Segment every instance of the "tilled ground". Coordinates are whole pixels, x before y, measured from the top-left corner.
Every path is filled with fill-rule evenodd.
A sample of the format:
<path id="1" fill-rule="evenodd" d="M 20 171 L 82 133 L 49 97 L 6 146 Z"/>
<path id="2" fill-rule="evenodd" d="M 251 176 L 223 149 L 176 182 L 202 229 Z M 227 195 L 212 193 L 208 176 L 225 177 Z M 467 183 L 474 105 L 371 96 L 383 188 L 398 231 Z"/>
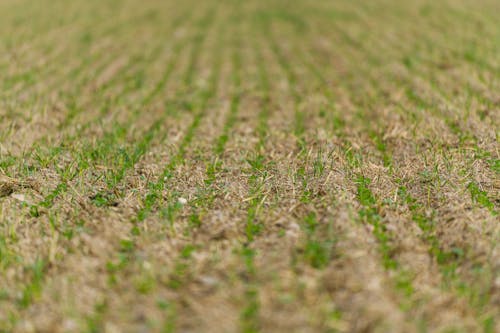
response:
<path id="1" fill-rule="evenodd" d="M 500 47 L 499 2 L 494 0 L 394 1 L 214 1 L 23 1 L 0 0 L 0 211 L 0 332 L 500 332 L 500 165 L 498 140 L 500 124 Z"/>

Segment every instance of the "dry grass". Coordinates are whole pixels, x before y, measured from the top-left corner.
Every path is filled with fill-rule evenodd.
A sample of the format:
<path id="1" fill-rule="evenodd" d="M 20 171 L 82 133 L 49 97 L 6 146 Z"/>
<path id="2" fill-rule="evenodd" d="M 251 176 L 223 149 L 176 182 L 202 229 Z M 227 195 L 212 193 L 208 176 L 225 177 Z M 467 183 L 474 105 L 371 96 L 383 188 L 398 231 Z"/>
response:
<path id="1" fill-rule="evenodd" d="M 496 17 L 500 8 L 497 1 L 360 1 L 227 1 L 44 1 L 39 2 L 0 0 L 0 71 L 0 332 L 500 332 L 500 162 L 498 141 L 500 124 L 500 27 Z"/>

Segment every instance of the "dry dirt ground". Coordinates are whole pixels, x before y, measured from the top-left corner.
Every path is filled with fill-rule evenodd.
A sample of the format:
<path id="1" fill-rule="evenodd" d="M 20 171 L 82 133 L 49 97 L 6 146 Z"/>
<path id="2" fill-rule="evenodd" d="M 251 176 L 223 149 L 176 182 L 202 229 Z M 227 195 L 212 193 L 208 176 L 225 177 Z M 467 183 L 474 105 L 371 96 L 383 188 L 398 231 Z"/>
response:
<path id="1" fill-rule="evenodd" d="M 500 332 L 500 165 L 498 140 L 500 124 L 500 2 L 496 0 L 335 1 L 285 0 L 220 1 L 0 0 L 0 332 Z"/>

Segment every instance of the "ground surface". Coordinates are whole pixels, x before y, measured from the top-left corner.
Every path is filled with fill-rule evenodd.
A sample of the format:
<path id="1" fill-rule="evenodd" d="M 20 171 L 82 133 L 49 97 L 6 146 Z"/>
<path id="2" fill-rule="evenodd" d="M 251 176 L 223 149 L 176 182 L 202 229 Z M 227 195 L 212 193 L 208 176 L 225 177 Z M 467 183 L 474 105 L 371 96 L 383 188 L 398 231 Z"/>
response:
<path id="1" fill-rule="evenodd" d="M 497 0 L 375 1 L 188 1 L 62 1 L 0 0 L 0 331 L 28 332 L 428 332 L 500 332 L 499 128 L 500 124 L 500 4 Z"/>

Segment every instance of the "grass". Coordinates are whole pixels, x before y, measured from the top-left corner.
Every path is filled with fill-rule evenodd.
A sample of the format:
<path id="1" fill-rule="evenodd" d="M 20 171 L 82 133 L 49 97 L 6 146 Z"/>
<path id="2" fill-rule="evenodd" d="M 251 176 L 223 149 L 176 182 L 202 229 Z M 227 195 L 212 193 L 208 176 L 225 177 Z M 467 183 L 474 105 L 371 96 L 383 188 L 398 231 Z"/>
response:
<path id="1" fill-rule="evenodd" d="M 298 1 L 292 5 L 280 0 L 182 2 L 86 1 L 36 3 L 9 1 L 0 2 L 2 40 L 0 44 L 0 194 L 0 331 L 99 331 L 358 332 L 499 332 L 498 209 L 499 205 L 498 102 L 499 29 L 495 15 L 499 5 L 492 0 L 428 2 Z"/>

